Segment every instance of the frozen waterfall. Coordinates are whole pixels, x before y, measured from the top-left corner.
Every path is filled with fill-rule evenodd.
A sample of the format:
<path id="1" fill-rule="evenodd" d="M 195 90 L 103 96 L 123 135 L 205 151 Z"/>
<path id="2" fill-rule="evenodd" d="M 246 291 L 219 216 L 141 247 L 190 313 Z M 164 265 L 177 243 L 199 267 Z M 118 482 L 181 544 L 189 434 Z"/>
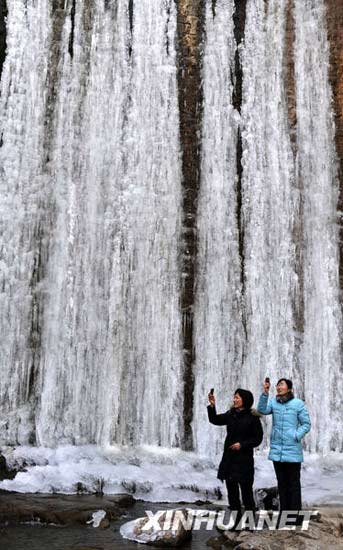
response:
<path id="1" fill-rule="evenodd" d="M 6 55 L 1 78 L 0 117 L 0 443 L 57 447 L 65 444 L 182 447 L 184 430 L 184 370 L 183 315 L 179 301 L 184 275 L 182 264 L 183 177 L 178 74 L 178 33 L 193 31 L 179 28 L 178 11 L 183 3 L 172 0 L 104 0 L 84 1 L 8 0 Z M 238 44 L 234 0 L 204 0 L 201 68 L 202 74 L 201 153 L 194 161 L 201 173 L 196 212 L 196 244 L 194 296 L 193 432 L 194 452 L 213 458 L 222 446 L 222 433 L 208 425 L 206 407 L 208 389 L 215 386 L 218 410 L 227 410 L 235 387 L 249 387 L 257 397 L 266 374 L 275 382 L 282 374 L 294 379 L 295 393 L 306 400 L 314 426 L 305 443 L 309 452 L 343 451 L 343 438 L 340 423 L 343 412 L 342 323 L 339 286 L 338 180 L 324 0 L 295 0 L 292 9 L 288 0 L 247 0 L 244 35 Z M 240 86 L 237 63 L 241 72 L 241 99 L 234 99 Z M 295 36 L 290 47 L 288 28 L 291 24 Z M 291 108 L 297 115 L 290 121 Z"/>
<path id="2" fill-rule="evenodd" d="M 3 435 L 7 441 L 26 440 L 35 431 L 38 443 L 52 445 L 68 442 L 79 443 L 153 443 L 166 446 L 179 444 L 181 395 L 180 390 L 181 366 L 180 319 L 178 308 L 179 275 L 177 263 L 181 191 L 175 51 L 174 40 L 176 19 L 174 3 L 142 2 L 136 7 L 131 35 L 126 2 L 105 3 L 97 0 L 92 8 L 83 2 L 76 2 L 73 36 L 73 58 L 70 54 L 71 6 L 60 14 L 52 13 L 45 0 L 37 2 L 17 0 L 9 4 L 8 27 L 8 52 L 2 81 L 1 120 L 3 129 L 2 168 L 1 306 L 2 357 L 1 400 L 6 426 Z M 46 86 L 48 68 L 55 73 L 54 95 L 48 99 Z"/>

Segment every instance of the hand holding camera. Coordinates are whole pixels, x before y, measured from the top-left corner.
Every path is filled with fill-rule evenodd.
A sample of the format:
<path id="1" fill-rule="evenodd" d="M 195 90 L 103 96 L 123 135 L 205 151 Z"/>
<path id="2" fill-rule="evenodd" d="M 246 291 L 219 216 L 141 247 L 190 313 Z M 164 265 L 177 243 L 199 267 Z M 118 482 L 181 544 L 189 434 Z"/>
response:
<path id="1" fill-rule="evenodd" d="M 211 389 L 208 395 L 209 402 L 211 406 L 212 407 L 216 406 L 215 405 L 214 388 L 211 388 Z"/>
<path id="2" fill-rule="evenodd" d="M 264 381 L 263 388 L 264 388 L 264 392 L 265 394 L 269 394 L 270 386 L 270 378 L 268 377 L 266 377 Z"/>

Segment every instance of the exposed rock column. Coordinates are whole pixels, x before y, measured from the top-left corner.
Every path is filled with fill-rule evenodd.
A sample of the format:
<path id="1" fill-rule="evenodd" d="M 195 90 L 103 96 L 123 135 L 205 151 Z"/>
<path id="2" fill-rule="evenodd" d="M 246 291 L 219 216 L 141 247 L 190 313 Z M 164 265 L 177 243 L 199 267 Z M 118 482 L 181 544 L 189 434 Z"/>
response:
<path id="1" fill-rule="evenodd" d="M 286 85 L 286 96 L 287 102 L 291 144 L 294 152 L 295 152 L 296 142 L 296 126 L 297 122 L 296 103 L 295 69 L 294 62 L 295 25 L 293 12 L 294 10 L 294 0 L 288 0 L 286 7 L 286 21 L 285 38 L 286 42 L 285 60 L 286 65 L 285 69 Z"/>
<path id="2" fill-rule="evenodd" d="M 1 78 L 2 68 L 4 60 L 5 60 L 6 52 L 6 23 L 5 19 L 7 15 L 7 7 L 6 0 L 2 0 L 0 7 L 0 80 Z"/>
<path id="3" fill-rule="evenodd" d="M 333 91 L 336 132 L 336 148 L 339 161 L 339 173 L 340 189 L 338 207 L 340 215 L 340 287 L 343 291 L 343 190 L 343 0 L 325 0 L 327 11 L 327 16 L 328 36 L 330 44 L 330 79 Z"/>
<path id="4" fill-rule="evenodd" d="M 246 19 L 246 10 L 247 0 L 235 0 L 235 11 L 233 16 L 234 28 L 234 34 L 236 43 L 235 62 L 234 88 L 233 91 L 232 103 L 234 107 L 239 113 L 241 112 L 242 96 L 243 72 L 240 57 L 240 47 L 244 39 Z M 243 152 L 241 130 L 238 126 L 236 160 L 237 158 L 237 219 L 238 227 L 239 253 L 241 265 L 241 282 L 244 295 L 244 272 L 245 268 L 244 251 L 244 228 L 242 222 L 242 178 L 243 174 L 242 159 Z M 245 317 L 243 314 L 243 324 L 246 333 L 246 324 Z"/>
<path id="5" fill-rule="evenodd" d="M 297 148 L 297 116 L 296 93 L 295 68 L 295 31 L 294 8 L 294 0 L 288 0 L 286 6 L 285 51 L 285 91 L 287 103 L 290 141 L 294 158 L 296 158 Z M 295 268 L 298 279 L 298 290 L 293 305 L 296 330 L 297 334 L 303 334 L 304 328 L 304 265 L 303 258 L 304 248 L 303 205 L 303 195 L 302 180 L 300 177 L 296 184 L 298 185 L 297 189 L 299 205 L 299 216 L 295 217 L 293 228 L 293 239 L 295 247 Z M 301 343 L 301 339 L 296 339 L 297 351 L 296 357 L 299 357 Z"/>
<path id="6" fill-rule="evenodd" d="M 184 382 L 184 432 L 183 445 L 186 450 L 192 449 L 193 445 L 192 431 L 194 375 L 193 371 L 194 357 L 193 329 L 194 325 L 193 318 L 194 291 L 195 287 L 197 246 L 196 223 L 197 204 L 200 179 L 200 144 L 202 100 L 201 77 L 201 55 L 203 36 L 204 0 L 180 0 L 177 4 L 178 65 L 179 106 L 180 114 L 180 136 L 182 151 L 183 201 L 183 232 L 181 256 L 182 283 L 181 290 L 181 303 L 183 324 Z"/>
<path id="7" fill-rule="evenodd" d="M 27 374 L 27 379 L 25 383 L 26 391 L 25 400 L 34 399 L 36 383 L 39 373 L 43 316 L 44 298 L 41 292 L 41 283 L 44 279 L 49 256 L 49 233 L 52 228 L 54 216 L 50 217 L 50 210 L 53 211 L 50 193 L 47 189 L 46 197 L 47 203 L 42 202 L 39 206 L 40 214 L 37 218 L 34 229 L 34 247 L 35 251 L 33 263 L 33 268 L 30 280 L 30 286 L 32 298 L 30 329 L 28 344 L 31 353 L 32 361 Z M 65 4 L 64 0 L 53 0 L 51 7 L 52 26 L 51 31 L 51 42 L 46 83 L 47 97 L 45 119 L 42 166 L 42 172 L 47 173 L 51 154 L 55 107 L 57 99 L 59 80 L 58 66 L 60 62 L 62 33 L 66 15 Z M 35 435 L 33 432 L 30 437 L 30 444 L 36 444 Z"/>

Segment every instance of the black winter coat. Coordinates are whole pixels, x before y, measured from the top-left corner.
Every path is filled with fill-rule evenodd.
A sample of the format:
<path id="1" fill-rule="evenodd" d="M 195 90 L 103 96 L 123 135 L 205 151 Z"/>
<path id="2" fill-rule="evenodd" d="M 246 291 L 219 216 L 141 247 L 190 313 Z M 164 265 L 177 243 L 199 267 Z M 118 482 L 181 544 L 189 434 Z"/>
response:
<path id="1" fill-rule="evenodd" d="M 217 478 L 223 481 L 227 479 L 234 481 L 253 483 L 254 475 L 254 467 L 253 448 L 258 446 L 262 442 L 263 436 L 262 426 L 259 417 L 251 413 L 251 410 L 243 409 L 239 411 L 233 408 L 222 414 L 217 414 L 215 407 L 207 406 L 209 421 L 215 425 L 227 425 L 227 435 L 225 440 L 223 456 L 219 466 Z M 241 443 L 241 448 L 239 451 L 229 449 L 230 445 L 237 442 Z"/>

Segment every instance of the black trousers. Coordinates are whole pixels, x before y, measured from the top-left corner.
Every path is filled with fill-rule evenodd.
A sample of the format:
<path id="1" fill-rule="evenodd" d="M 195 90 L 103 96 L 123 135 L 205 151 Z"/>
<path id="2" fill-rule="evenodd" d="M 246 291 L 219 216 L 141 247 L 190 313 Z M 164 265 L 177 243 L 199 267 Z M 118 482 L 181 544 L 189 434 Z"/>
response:
<path id="1" fill-rule="evenodd" d="M 280 502 L 280 511 L 286 510 L 297 511 L 301 510 L 302 505 L 301 500 L 301 490 L 300 477 L 301 463 L 299 462 L 292 463 L 288 462 L 274 462 L 273 463 L 277 479 Z"/>
<path id="2" fill-rule="evenodd" d="M 244 507 L 246 511 L 253 511 L 256 509 L 255 504 L 253 493 L 253 482 L 241 482 L 229 480 L 225 480 L 228 493 L 228 500 L 229 506 L 231 511 L 237 511 L 240 515 L 241 511 L 241 504 L 239 492 L 239 486 L 241 490 L 242 499 Z"/>

